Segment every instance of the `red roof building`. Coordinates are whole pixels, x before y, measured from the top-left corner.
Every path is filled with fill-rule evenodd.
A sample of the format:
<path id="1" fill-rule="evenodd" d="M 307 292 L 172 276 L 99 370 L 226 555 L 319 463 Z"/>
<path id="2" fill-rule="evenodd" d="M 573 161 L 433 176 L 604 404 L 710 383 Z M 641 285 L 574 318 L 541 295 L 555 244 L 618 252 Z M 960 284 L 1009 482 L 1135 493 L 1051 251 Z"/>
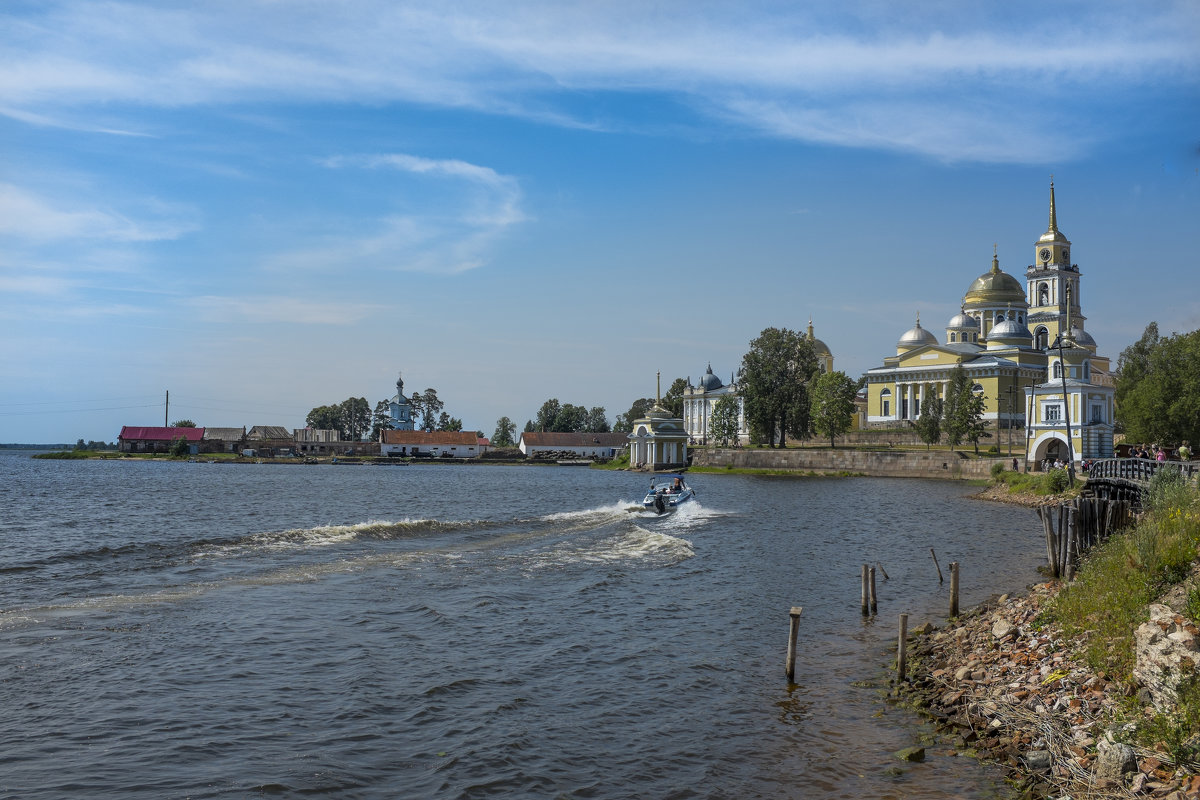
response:
<path id="1" fill-rule="evenodd" d="M 119 451 L 124 452 L 167 452 L 175 442 L 182 438 L 192 449 L 193 453 L 197 452 L 205 432 L 204 428 L 183 427 L 123 426 L 118 439 Z"/>

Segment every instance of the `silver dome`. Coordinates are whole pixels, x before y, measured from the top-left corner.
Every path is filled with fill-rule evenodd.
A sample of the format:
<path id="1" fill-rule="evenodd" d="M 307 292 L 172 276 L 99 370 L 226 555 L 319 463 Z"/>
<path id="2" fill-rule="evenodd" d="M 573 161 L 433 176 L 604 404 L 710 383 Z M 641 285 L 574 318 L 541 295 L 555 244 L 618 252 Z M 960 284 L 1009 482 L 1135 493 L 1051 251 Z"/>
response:
<path id="1" fill-rule="evenodd" d="M 975 317 L 961 313 L 951 318 L 946 327 L 955 330 L 968 329 L 979 330 L 979 324 Z"/>
<path id="2" fill-rule="evenodd" d="M 898 347 L 907 347 L 911 348 L 929 344 L 938 344 L 937 336 L 922 328 L 918 319 L 914 327 L 903 334 L 900 338 L 897 344 Z"/>
<path id="3" fill-rule="evenodd" d="M 998 340 L 1013 340 L 1032 341 L 1033 336 L 1025 325 L 1013 319 L 1007 319 L 998 323 L 992 328 L 987 337 L 989 341 Z"/>

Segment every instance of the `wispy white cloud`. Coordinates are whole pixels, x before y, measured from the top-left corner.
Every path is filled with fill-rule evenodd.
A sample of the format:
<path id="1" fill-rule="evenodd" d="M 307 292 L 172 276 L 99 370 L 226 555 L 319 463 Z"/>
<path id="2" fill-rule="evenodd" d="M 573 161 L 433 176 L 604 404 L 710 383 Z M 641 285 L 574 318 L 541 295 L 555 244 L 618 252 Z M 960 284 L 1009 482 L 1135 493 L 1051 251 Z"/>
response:
<path id="1" fill-rule="evenodd" d="M 315 270 L 352 266 L 357 270 L 390 270 L 450 274 L 471 270 L 486 263 L 495 242 L 507 229 L 529 219 L 522 209 L 519 182 L 490 168 L 455 159 L 429 159 L 408 154 L 394 153 L 359 156 L 334 156 L 320 162 L 331 169 L 390 169 L 420 177 L 453 184 L 438 191 L 421 193 L 431 206 L 422 214 L 383 213 L 368 221 L 366 231 L 358 219 L 352 224 L 356 231 L 333 235 L 272 258 L 270 265 L 276 268 Z"/>
<path id="2" fill-rule="evenodd" d="M 176 238 L 199 227 L 194 221 L 179 217 L 171 218 L 160 214 L 158 219 L 134 219 L 119 212 L 51 201 L 13 184 L 0 183 L 0 235 L 28 242 L 44 242 L 54 240 L 103 240 L 121 242 L 145 242 Z M 160 203 L 145 201 L 159 212 L 177 210 Z"/>
<path id="3" fill-rule="evenodd" d="M 1083 149 L 1077 134 L 1096 120 L 1081 120 L 1077 129 L 1064 130 L 1061 120 L 1015 115 L 1039 102 L 1100 101 L 1151 82 L 1193 85 L 1200 68 L 1200 7 L 1185 1 L 1133 6 L 1124 3 L 1006 4 L 1002 14 L 983 4 L 929 3 L 898 9 L 883 3 L 730 4 L 644 3 L 567 4 L 538 2 L 444 4 L 373 2 L 229 2 L 178 8 L 128 2 L 77 2 L 54 5 L 30 19 L 15 16 L 8 35 L 0 38 L 0 104 L 31 122 L 52 117 L 50 109 L 106 103 L 167 106 L 285 100 L 374 103 L 400 101 L 519 115 L 551 123 L 605 127 L 609 122 L 577 114 L 568 101 L 579 90 L 607 92 L 653 91 L 769 135 L 849 146 L 909 150 L 949 159 L 1010 161 L 1024 145 L 1045 142 L 1061 153 Z M 919 115 L 943 117 L 979 95 L 993 101 L 972 109 L 972 124 L 914 125 Z"/>
<path id="4" fill-rule="evenodd" d="M 200 322 L 226 324 L 260 324 L 287 323 L 309 325 L 347 326 L 358 324 L 365 318 L 380 312 L 385 306 L 377 304 L 344 302 L 325 298 L 300 298 L 274 295 L 257 297 L 240 295 L 236 296 L 205 295 L 186 299 L 183 304 L 192 311 Z"/>

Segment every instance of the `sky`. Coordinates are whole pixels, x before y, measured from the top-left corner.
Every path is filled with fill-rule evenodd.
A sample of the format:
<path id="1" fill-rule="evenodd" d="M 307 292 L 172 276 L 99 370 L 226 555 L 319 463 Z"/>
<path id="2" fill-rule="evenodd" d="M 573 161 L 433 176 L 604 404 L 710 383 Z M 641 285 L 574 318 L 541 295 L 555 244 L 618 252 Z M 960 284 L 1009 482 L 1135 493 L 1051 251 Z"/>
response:
<path id="1" fill-rule="evenodd" d="M 888 356 L 916 318 L 939 335 L 997 249 L 1001 268 L 1020 279 L 1046 226 L 1052 174 L 1060 227 L 1081 270 L 1085 327 L 1113 360 L 1155 320 L 1163 333 L 1200 329 L 1200 3 L 1190 2 L 652 2 L 459 2 L 212 0 L 205 2 L 6 2 L 0 17 L 0 442 L 115 441 L 121 427 L 187 419 L 206 426 L 303 425 L 309 409 L 353 397 L 390 398 L 401 373 L 407 392 L 434 387 L 451 415 L 489 436 L 502 415 L 523 426 L 547 399 L 607 410 L 610 421 L 678 376 L 698 380 L 708 366 L 727 382 L 760 330 L 813 328 L 834 353 L 836 368 L 856 378 Z"/>

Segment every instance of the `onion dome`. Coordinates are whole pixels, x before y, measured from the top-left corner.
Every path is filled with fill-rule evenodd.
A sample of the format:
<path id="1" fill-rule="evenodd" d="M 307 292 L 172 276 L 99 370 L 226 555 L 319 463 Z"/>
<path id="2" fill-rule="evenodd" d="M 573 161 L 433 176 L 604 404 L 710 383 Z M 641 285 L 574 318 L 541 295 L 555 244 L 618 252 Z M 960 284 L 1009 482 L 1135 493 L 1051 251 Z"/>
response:
<path id="1" fill-rule="evenodd" d="M 1025 288 L 1017 279 L 1000 270 L 997 257 L 994 253 L 991 270 L 974 281 L 964 297 L 964 306 L 993 306 L 1009 304 L 1016 304 L 1027 308 Z"/>
<path id="2" fill-rule="evenodd" d="M 902 335 L 897 343 L 897 347 L 902 348 L 913 348 L 930 344 L 938 344 L 937 337 L 932 333 L 926 330 L 921 327 L 918 314 L 915 326 L 907 331 Z"/>
<path id="3" fill-rule="evenodd" d="M 812 322 L 810 317 L 807 330 L 806 339 L 811 343 L 814 353 L 819 357 L 827 357 L 832 356 L 830 349 L 822 340 L 816 338 L 814 335 Z"/>
<path id="4" fill-rule="evenodd" d="M 713 373 L 710 363 L 707 368 L 706 372 L 699 382 L 699 388 L 703 391 L 707 392 L 722 388 L 723 384 L 717 376 Z"/>

